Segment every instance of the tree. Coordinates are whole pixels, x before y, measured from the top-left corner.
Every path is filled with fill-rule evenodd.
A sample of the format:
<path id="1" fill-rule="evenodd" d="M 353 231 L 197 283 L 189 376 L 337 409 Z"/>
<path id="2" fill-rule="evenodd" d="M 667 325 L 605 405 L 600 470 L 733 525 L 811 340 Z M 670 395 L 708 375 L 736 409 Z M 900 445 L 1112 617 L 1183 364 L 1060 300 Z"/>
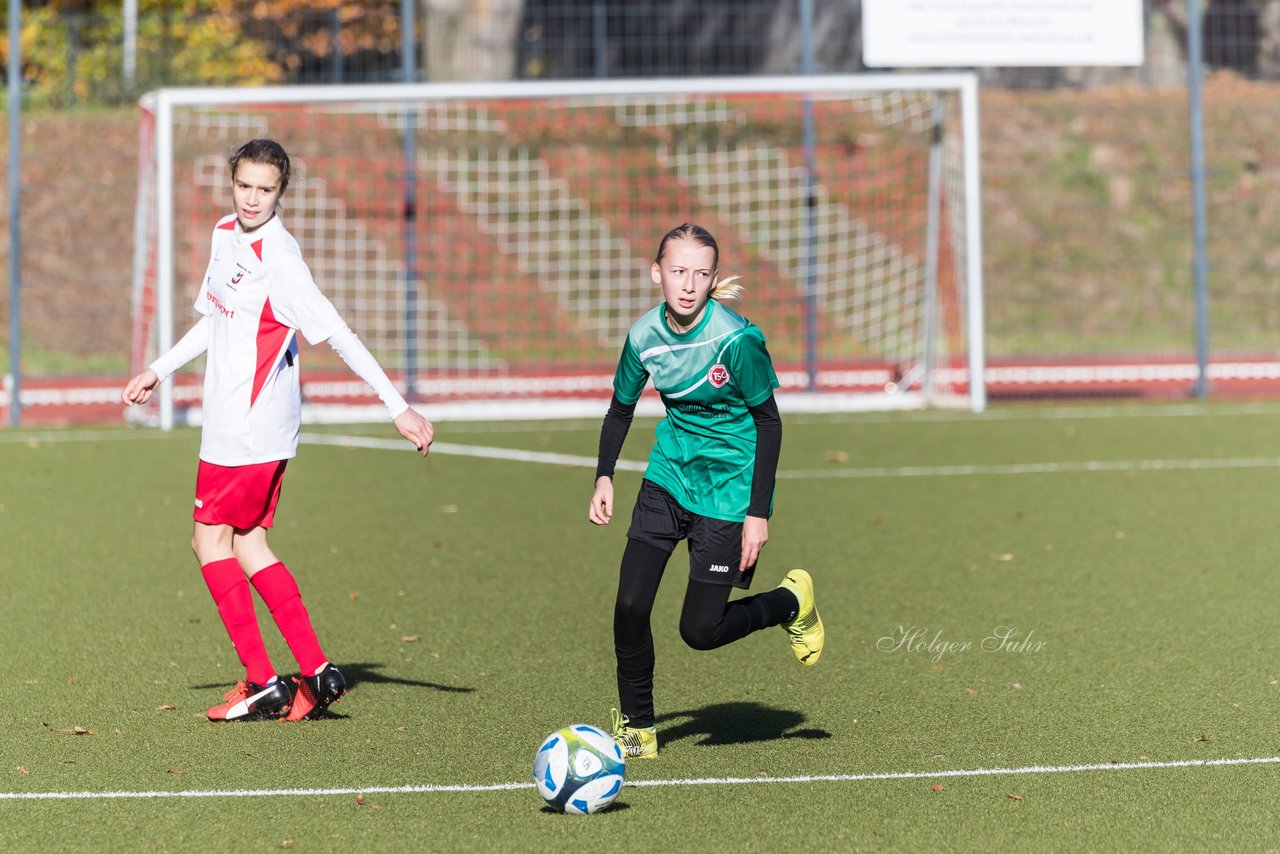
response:
<path id="1" fill-rule="evenodd" d="M 122 78 L 124 17 L 119 3 L 55 0 L 24 11 L 22 23 L 22 62 L 24 82 L 32 105 L 57 107 L 85 101 L 113 103 L 131 98 Z M 266 44 L 246 37 L 234 15 L 228 15 L 229 0 L 140 0 L 137 31 L 138 85 L 142 88 L 183 83 L 205 85 L 258 85 L 283 80 L 283 72 L 269 56 Z M 7 64 L 8 38 L 3 40 L 3 57 Z"/>
<path id="2" fill-rule="evenodd" d="M 507 80 L 515 76 L 517 39 L 524 6 L 523 0 L 423 0 L 425 66 L 427 79 L 434 82 L 470 80 Z"/>
<path id="3" fill-rule="evenodd" d="M 287 81 L 392 80 L 400 65 L 400 0 L 367 0 L 358 4 L 337 0 L 137 0 L 135 90 L 177 85 L 262 85 Z M 32 105 L 60 107 L 79 102 L 116 103 L 133 99 L 138 92 L 128 91 L 123 74 L 124 20 L 120 0 L 53 0 L 30 4 L 23 14 L 22 39 L 23 76 Z M 7 63 L 8 40 L 0 37 L 0 54 Z"/>

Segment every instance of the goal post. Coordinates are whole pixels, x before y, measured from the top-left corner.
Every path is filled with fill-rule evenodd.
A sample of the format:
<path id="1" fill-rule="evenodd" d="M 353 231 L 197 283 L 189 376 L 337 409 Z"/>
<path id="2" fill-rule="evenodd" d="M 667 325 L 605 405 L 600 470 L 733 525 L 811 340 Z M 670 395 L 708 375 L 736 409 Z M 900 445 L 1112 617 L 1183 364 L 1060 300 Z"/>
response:
<path id="1" fill-rule="evenodd" d="M 648 271 L 660 235 L 685 220 L 705 225 L 721 244 L 721 276 L 740 275 L 747 293 L 736 309 L 763 327 L 780 381 L 780 409 L 822 411 L 958 406 L 980 411 L 985 407 L 977 78 L 972 73 L 944 73 L 493 83 L 162 89 L 142 98 L 131 359 L 137 370 L 171 345 L 196 318 L 190 306 L 206 265 L 211 225 L 231 209 L 227 155 L 241 142 L 260 135 L 278 138 L 295 162 L 281 211 L 319 285 L 409 398 L 436 419 L 599 415 L 626 329 L 662 298 Z M 326 347 L 303 349 L 304 417 L 311 421 L 352 421 L 383 417 L 370 392 Z M 199 417 L 195 364 L 160 389 L 149 418 L 163 427 Z"/>

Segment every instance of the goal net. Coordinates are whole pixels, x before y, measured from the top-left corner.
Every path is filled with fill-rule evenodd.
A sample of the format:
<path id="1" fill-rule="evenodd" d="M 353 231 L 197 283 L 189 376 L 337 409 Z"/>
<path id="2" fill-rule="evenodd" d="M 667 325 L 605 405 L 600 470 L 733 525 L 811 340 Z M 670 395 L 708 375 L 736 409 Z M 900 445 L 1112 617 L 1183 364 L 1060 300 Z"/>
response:
<path id="1" fill-rule="evenodd" d="M 244 140 L 267 135 L 282 141 L 295 163 L 281 213 L 322 289 L 410 400 L 435 419 L 601 415 L 624 336 L 632 323 L 662 299 L 648 272 L 661 234 L 686 220 L 706 226 L 720 242 L 720 275 L 741 275 L 746 297 L 735 308 L 763 328 L 781 383 L 781 409 L 845 410 L 943 405 L 984 408 L 976 81 L 971 74 L 899 75 L 159 90 L 142 99 L 131 360 L 137 370 L 164 351 L 195 321 L 192 303 L 207 264 L 212 225 L 232 209 L 227 155 Z M 327 349 L 304 347 L 302 379 L 308 421 L 383 418 L 370 391 Z M 163 426 L 198 418 L 199 362 L 164 385 L 150 417 Z"/>

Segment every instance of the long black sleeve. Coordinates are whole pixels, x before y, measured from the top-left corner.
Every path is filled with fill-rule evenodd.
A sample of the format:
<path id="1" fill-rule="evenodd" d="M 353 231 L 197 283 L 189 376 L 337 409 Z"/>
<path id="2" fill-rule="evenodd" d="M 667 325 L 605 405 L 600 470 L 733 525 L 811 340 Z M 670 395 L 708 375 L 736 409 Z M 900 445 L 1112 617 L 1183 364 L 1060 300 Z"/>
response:
<path id="1" fill-rule="evenodd" d="M 770 513 L 782 440 L 782 421 L 774 398 L 771 394 L 766 400 L 749 409 L 757 431 L 754 468 L 750 499 L 747 515 L 768 519 Z"/>
<path id="2" fill-rule="evenodd" d="M 621 451 L 633 419 L 636 407 L 635 403 L 629 404 L 622 404 L 615 395 L 611 399 L 609 407 L 602 424 L 599 446 L 596 479 L 602 476 L 613 476 L 617 459 Z"/>

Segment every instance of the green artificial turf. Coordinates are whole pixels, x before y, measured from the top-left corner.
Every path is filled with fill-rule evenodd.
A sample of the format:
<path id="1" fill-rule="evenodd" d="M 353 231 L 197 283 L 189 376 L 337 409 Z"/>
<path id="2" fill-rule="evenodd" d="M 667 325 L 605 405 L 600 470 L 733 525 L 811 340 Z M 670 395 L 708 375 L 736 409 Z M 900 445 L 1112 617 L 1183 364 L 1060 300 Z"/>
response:
<path id="1" fill-rule="evenodd" d="M 570 722 L 604 724 L 615 701 L 611 625 L 616 568 L 639 475 L 619 473 L 614 524 L 599 530 L 585 521 L 593 471 L 569 464 L 307 444 L 290 466 L 272 545 L 296 575 L 322 641 L 354 686 L 327 721 L 212 725 L 202 715 L 241 674 L 187 544 L 198 434 L 129 431 L 0 433 L 0 575 L 7 601 L 0 632 L 7 700 L 0 707 L 0 849 L 7 850 L 468 850 L 1135 850 L 1276 848 L 1280 767 L 1270 764 L 1131 767 L 1182 762 L 1280 757 L 1276 555 L 1280 552 L 1280 407 L 1207 406 L 1004 410 L 992 413 L 788 417 L 774 517 L 755 589 L 768 589 L 793 565 L 811 570 L 830 642 L 817 667 L 798 667 L 777 628 L 707 654 L 682 645 L 677 626 L 685 565 L 683 549 L 673 559 L 655 611 L 659 760 L 627 766 L 628 782 L 613 810 L 587 818 L 551 814 L 531 787 L 532 752 L 547 733 Z M 592 457 L 598 421 L 554 424 L 438 424 L 438 442 Z M 294 663 L 261 607 L 267 646 L 282 671 Z M 635 425 L 623 456 L 643 460 L 651 433 L 650 422 Z M 308 430 L 394 438 L 389 426 Z M 99 793 L 98 797 L 31 800 L 19 794 Z"/>

